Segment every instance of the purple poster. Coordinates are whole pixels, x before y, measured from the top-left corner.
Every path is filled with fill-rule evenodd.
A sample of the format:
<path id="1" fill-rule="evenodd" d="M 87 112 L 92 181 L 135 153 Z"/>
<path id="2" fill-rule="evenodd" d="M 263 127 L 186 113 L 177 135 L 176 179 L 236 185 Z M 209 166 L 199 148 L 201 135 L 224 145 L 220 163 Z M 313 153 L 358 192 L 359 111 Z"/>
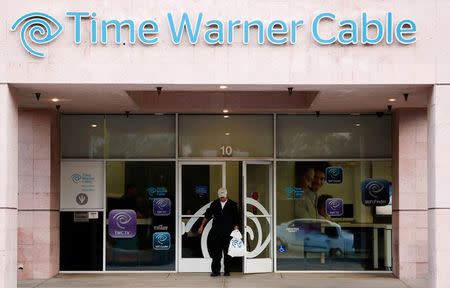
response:
<path id="1" fill-rule="evenodd" d="M 133 210 L 113 210 L 109 212 L 108 221 L 108 231 L 109 235 L 113 238 L 133 238 L 136 234 L 136 228 L 137 224 L 136 217 L 136 212 Z"/>
<path id="2" fill-rule="evenodd" d="M 168 198 L 157 198 L 153 200 L 153 215 L 156 216 L 169 216 L 171 212 L 171 200 Z"/>

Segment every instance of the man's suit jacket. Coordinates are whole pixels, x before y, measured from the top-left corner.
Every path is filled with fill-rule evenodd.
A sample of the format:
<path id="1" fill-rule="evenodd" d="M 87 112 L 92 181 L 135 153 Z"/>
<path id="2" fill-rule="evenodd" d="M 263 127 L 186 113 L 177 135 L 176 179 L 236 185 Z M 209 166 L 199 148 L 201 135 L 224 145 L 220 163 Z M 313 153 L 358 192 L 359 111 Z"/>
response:
<path id="1" fill-rule="evenodd" d="M 212 235 L 219 236 L 229 236 L 235 226 L 239 226 L 239 215 L 238 210 L 237 203 L 229 199 L 227 201 L 223 209 L 218 198 L 211 203 L 209 208 L 206 211 L 205 216 L 208 220 L 213 219 L 212 227 L 211 231 Z"/>

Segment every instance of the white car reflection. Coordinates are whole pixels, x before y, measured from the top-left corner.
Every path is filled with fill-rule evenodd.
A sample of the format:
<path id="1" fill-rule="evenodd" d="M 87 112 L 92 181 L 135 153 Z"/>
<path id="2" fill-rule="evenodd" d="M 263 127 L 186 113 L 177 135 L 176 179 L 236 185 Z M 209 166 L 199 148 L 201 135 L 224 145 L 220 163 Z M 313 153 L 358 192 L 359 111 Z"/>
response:
<path id="1" fill-rule="evenodd" d="M 280 247 L 280 245 L 284 246 L 289 252 L 311 252 L 328 253 L 332 256 L 339 256 L 352 253 L 354 250 L 353 246 L 354 240 L 353 234 L 342 230 L 339 224 L 324 219 L 295 219 L 289 222 L 281 224 L 277 226 L 277 246 Z"/>

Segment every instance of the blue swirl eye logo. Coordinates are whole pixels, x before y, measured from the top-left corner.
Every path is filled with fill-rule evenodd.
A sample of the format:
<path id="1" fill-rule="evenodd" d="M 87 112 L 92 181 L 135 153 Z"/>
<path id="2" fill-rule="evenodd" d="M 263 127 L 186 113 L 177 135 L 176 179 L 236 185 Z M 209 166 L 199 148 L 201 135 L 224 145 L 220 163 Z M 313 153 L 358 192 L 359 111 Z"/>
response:
<path id="1" fill-rule="evenodd" d="M 231 246 L 235 248 L 242 248 L 244 245 L 242 240 L 240 239 L 232 239 L 230 243 Z"/>
<path id="2" fill-rule="evenodd" d="M 343 169 L 340 167 L 327 167 L 326 170 L 326 179 L 327 183 L 332 184 L 339 184 L 343 182 Z"/>
<path id="3" fill-rule="evenodd" d="M 171 245 L 171 237 L 169 233 L 167 232 L 157 232 L 153 234 L 153 248 L 156 250 L 169 250 Z"/>
<path id="4" fill-rule="evenodd" d="M 76 173 L 71 176 L 73 182 L 76 183 L 80 182 L 80 181 L 82 177 L 80 174 Z"/>
<path id="5" fill-rule="evenodd" d="M 361 186 L 362 192 L 362 196 L 363 204 L 369 206 L 373 205 L 378 206 L 386 206 L 389 202 L 389 181 L 382 179 L 366 179 Z"/>
<path id="6" fill-rule="evenodd" d="M 45 57 L 44 53 L 40 52 L 36 50 L 31 47 L 29 42 L 39 45 L 45 44 L 50 42 L 57 38 L 63 31 L 63 27 L 60 22 L 53 17 L 47 14 L 39 12 L 32 12 L 24 15 L 15 21 L 11 28 L 13 32 L 23 23 L 20 32 L 21 42 L 26 51 L 35 56 L 40 58 Z"/>
<path id="7" fill-rule="evenodd" d="M 159 245 L 160 243 L 160 245 L 165 243 L 168 239 L 168 236 L 163 234 L 159 234 L 159 236 L 158 234 L 156 238 L 155 236 L 155 240 Z"/>

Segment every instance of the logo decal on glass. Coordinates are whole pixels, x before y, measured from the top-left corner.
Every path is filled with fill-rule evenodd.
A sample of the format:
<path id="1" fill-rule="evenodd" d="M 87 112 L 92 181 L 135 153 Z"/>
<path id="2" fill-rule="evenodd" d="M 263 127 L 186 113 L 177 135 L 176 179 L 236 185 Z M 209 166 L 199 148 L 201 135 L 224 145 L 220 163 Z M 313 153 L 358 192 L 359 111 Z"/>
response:
<path id="1" fill-rule="evenodd" d="M 88 201 L 88 196 L 84 193 L 79 193 L 76 197 L 76 202 L 80 205 L 86 205 Z"/>
<path id="2" fill-rule="evenodd" d="M 153 200 L 153 214 L 156 216 L 169 216 L 171 212 L 171 200 L 168 198 L 158 198 Z"/>
<path id="3" fill-rule="evenodd" d="M 327 183 L 332 184 L 339 184 L 343 182 L 343 169 L 340 167 L 327 167 L 326 170 L 326 179 Z"/>
<path id="4" fill-rule="evenodd" d="M 344 202 L 342 199 L 336 198 L 330 198 L 325 200 L 327 201 L 325 202 L 326 206 L 326 214 L 329 216 L 335 217 L 339 217 L 343 215 L 344 213 Z"/>
<path id="5" fill-rule="evenodd" d="M 278 251 L 281 253 L 285 253 L 287 250 L 285 246 L 283 245 L 279 245 Z"/>
<path id="6" fill-rule="evenodd" d="M 56 39 L 63 31 L 63 27 L 60 22 L 53 17 L 47 14 L 39 12 L 33 12 L 25 15 L 16 20 L 11 27 L 11 31 L 15 31 L 22 22 L 24 24 L 20 30 L 20 39 L 22 44 L 26 51 L 34 56 L 43 58 L 45 54 L 36 50 L 31 47 L 29 41 L 34 44 L 39 45 L 46 44 Z"/>
<path id="7" fill-rule="evenodd" d="M 161 225 L 153 226 L 153 229 L 156 231 L 168 231 L 168 226 L 167 226 L 160 224 Z"/>
<path id="8" fill-rule="evenodd" d="M 169 250 L 171 245 L 171 237 L 169 233 L 167 232 L 157 232 L 153 234 L 153 249 L 158 250 Z"/>
<path id="9" fill-rule="evenodd" d="M 137 227 L 136 213 L 134 210 L 130 210 L 114 210 L 110 211 L 108 218 L 108 231 L 109 235 L 113 238 L 133 238 L 136 234 L 136 225 Z"/>
<path id="10" fill-rule="evenodd" d="M 80 174 L 76 173 L 72 175 L 71 178 L 74 183 L 79 183 L 81 181 L 82 177 Z"/>
<path id="11" fill-rule="evenodd" d="M 292 233 L 296 233 L 300 231 L 300 227 L 287 227 L 286 230 L 287 232 Z"/>
<path id="12" fill-rule="evenodd" d="M 199 198 L 203 198 L 207 197 L 208 193 L 208 186 L 204 185 L 196 185 L 195 188 L 195 195 Z"/>
<path id="13" fill-rule="evenodd" d="M 167 188 L 165 187 L 154 187 L 152 186 L 146 189 L 146 191 L 148 196 L 150 200 L 155 199 L 153 198 L 163 197 L 167 196 Z"/>
<path id="14" fill-rule="evenodd" d="M 287 200 L 295 200 L 302 199 L 304 192 L 302 188 L 298 187 L 285 187 L 284 190 L 286 197 Z"/>
<path id="15" fill-rule="evenodd" d="M 362 182 L 361 186 L 362 194 L 362 201 L 364 205 L 369 206 L 384 206 L 389 204 L 389 181 L 382 179 L 367 179 Z"/>

